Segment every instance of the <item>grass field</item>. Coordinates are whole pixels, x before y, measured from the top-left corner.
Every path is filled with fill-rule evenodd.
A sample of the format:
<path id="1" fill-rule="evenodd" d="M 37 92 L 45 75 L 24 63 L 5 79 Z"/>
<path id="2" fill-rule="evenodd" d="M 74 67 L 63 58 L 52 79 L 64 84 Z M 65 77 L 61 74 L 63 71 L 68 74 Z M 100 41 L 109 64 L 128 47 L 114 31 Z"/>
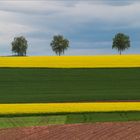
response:
<path id="1" fill-rule="evenodd" d="M 59 102 L 88 101 L 111 100 L 140 100 L 140 68 L 132 68 L 126 69 L 128 68 L 108 69 L 46 69 L 32 68 L 28 69 L 24 68 L 20 69 L 21 68 L 0 68 L 0 103 L 32 103 Z"/>
<path id="2" fill-rule="evenodd" d="M 104 122 L 116 122 L 133 121 L 139 121 L 140 119 L 140 112 L 110 112 L 108 113 L 88 113 L 66 114 L 48 115 L 42 115 L 24 116 L 25 115 L 18 117 L 20 116 L 10 116 L 0 117 L 0 128 L 21 127 L 30 126 L 42 126 L 60 124 L 65 124 L 82 123 L 87 123 Z"/>

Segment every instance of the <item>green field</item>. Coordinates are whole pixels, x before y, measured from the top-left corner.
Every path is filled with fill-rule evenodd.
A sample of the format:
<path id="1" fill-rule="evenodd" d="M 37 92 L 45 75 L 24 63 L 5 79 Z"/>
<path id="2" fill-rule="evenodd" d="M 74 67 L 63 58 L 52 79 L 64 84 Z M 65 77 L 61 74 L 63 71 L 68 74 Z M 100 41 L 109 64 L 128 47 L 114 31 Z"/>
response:
<path id="1" fill-rule="evenodd" d="M 48 115 L 42 115 L 24 116 L 24 115 L 19 117 L 17 116 L 12 116 L 14 117 L 8 116 L 2 117 L 1 115 L 0 119 L 0 128 L 20 127 L 31 126 L 41 126 L 61 124 L 66 124 L 83 123 L 87 123 L 104 122 L 117 122 L 134 121 L 139 121 L 140 119 L 140 112 L 111 112 L 107 113 L 89 113 L 71 114 L 66 114 Z"/>
<path id="2" fill-rule="evenodd" d="M 0 68 L 0 103 L 30 103 L 56 102 L 87 101 L 110 100 L 140 100 L 140 68 L 132 68 L 126 69 L 128 68 L 102 69 L 49 69 L 41 68 L 43 69 L 35 68 L 34 69 L 28 68 L 21 69 L 19 68 Z"/>

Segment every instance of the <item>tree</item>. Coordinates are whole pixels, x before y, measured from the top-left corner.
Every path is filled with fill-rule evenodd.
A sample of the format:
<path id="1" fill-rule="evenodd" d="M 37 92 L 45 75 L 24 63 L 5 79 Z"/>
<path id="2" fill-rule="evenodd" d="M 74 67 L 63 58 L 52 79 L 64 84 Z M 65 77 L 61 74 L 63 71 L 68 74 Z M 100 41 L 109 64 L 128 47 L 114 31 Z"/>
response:
<path id="1" fill-rule="evenodd" d="M 126 35 L 122 33 L 118 33 L 118 35 L 117 33 L 113 39 L 113 42 L 112 49 L 117 49 L 119 52 L 121 56 L 122 51 L 124 51 L 124 50 L 129 48 L 130 46 L 130 41 L 129 36 Z"/>
<path id="2" fill-rule="evenodd" d="M 50 44 L 52 48 L 52 49 L 56 54 L 60 56 L 62 54 L 64 54 L 64 52 L 69 46 L 69 41 L 62 36 L 63 35 L 56 35 L 55 37 L 54 35 L 52 42 Z"/>
<path id="3" fill-rule="evenodd" d="M 27 39 L 26 41 L 25 37 L 21 36 L 19 37 L 15 37 L 13 42 L 11 43 L 12 45 L 12 52 L 16 54 L 14 55 L 21 56 L 26 56 L 26 54 L 28 46 Z"/>

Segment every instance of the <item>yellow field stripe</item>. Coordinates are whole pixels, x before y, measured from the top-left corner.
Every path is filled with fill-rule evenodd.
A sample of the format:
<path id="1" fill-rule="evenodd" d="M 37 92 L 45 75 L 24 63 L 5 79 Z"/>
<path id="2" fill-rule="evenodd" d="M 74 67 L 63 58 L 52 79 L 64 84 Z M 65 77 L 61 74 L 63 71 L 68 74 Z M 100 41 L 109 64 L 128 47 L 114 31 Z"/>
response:
<path id="1" fill-rule="evenodd" d="M 105 56 L 41 56 L 23 57 L 0 57 L 0 67 L 40 67 L 57 68 L 101 68 L 105 67 L 109 68 L 116 67 L 140 67 L 140 55 L 107 55 Z"/>
<path id="2" fill-rule="evenodd" d="M 0 104 L 0 114 L 11 114 L 34 113 L 60 113 L 69 112 L 67 113 L 76 112 L 108 112 L 113 111 L 111 112 L 118 111 L 140 111 L 140 102 L 95 102 L 93 103 L 42 103 L 24 104 Z"/>

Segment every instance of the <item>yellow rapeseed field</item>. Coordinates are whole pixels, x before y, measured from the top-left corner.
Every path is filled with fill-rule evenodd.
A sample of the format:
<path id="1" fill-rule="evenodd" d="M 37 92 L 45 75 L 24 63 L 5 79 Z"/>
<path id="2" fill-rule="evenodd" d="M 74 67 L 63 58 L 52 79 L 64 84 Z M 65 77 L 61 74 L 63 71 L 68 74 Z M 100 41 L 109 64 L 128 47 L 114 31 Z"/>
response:
<path id="1" fill-rule="evenodd" d="M 108 67 L 106 68 L 115 67 L 140 67 L 140 55 L 107 55 L 105 56 L 40 56 L 22 57 L 0 57 L 0 67 L 39 67 L 56 68 L 97 68 Z"/>
<path id="2" fill-rule="evenodd" d="M 42 103 L 24 104 L 0 104 L 0 114 L 20 114 L 25 113 L 23 114 L 30 113 L 55 113 L 74 112 L 78 113 L 79 112 L 103 112 L 126 111 L 140 111 L 140 102 L 97 102 L 99 103 L 96 102 L 92 103 Z"/>

